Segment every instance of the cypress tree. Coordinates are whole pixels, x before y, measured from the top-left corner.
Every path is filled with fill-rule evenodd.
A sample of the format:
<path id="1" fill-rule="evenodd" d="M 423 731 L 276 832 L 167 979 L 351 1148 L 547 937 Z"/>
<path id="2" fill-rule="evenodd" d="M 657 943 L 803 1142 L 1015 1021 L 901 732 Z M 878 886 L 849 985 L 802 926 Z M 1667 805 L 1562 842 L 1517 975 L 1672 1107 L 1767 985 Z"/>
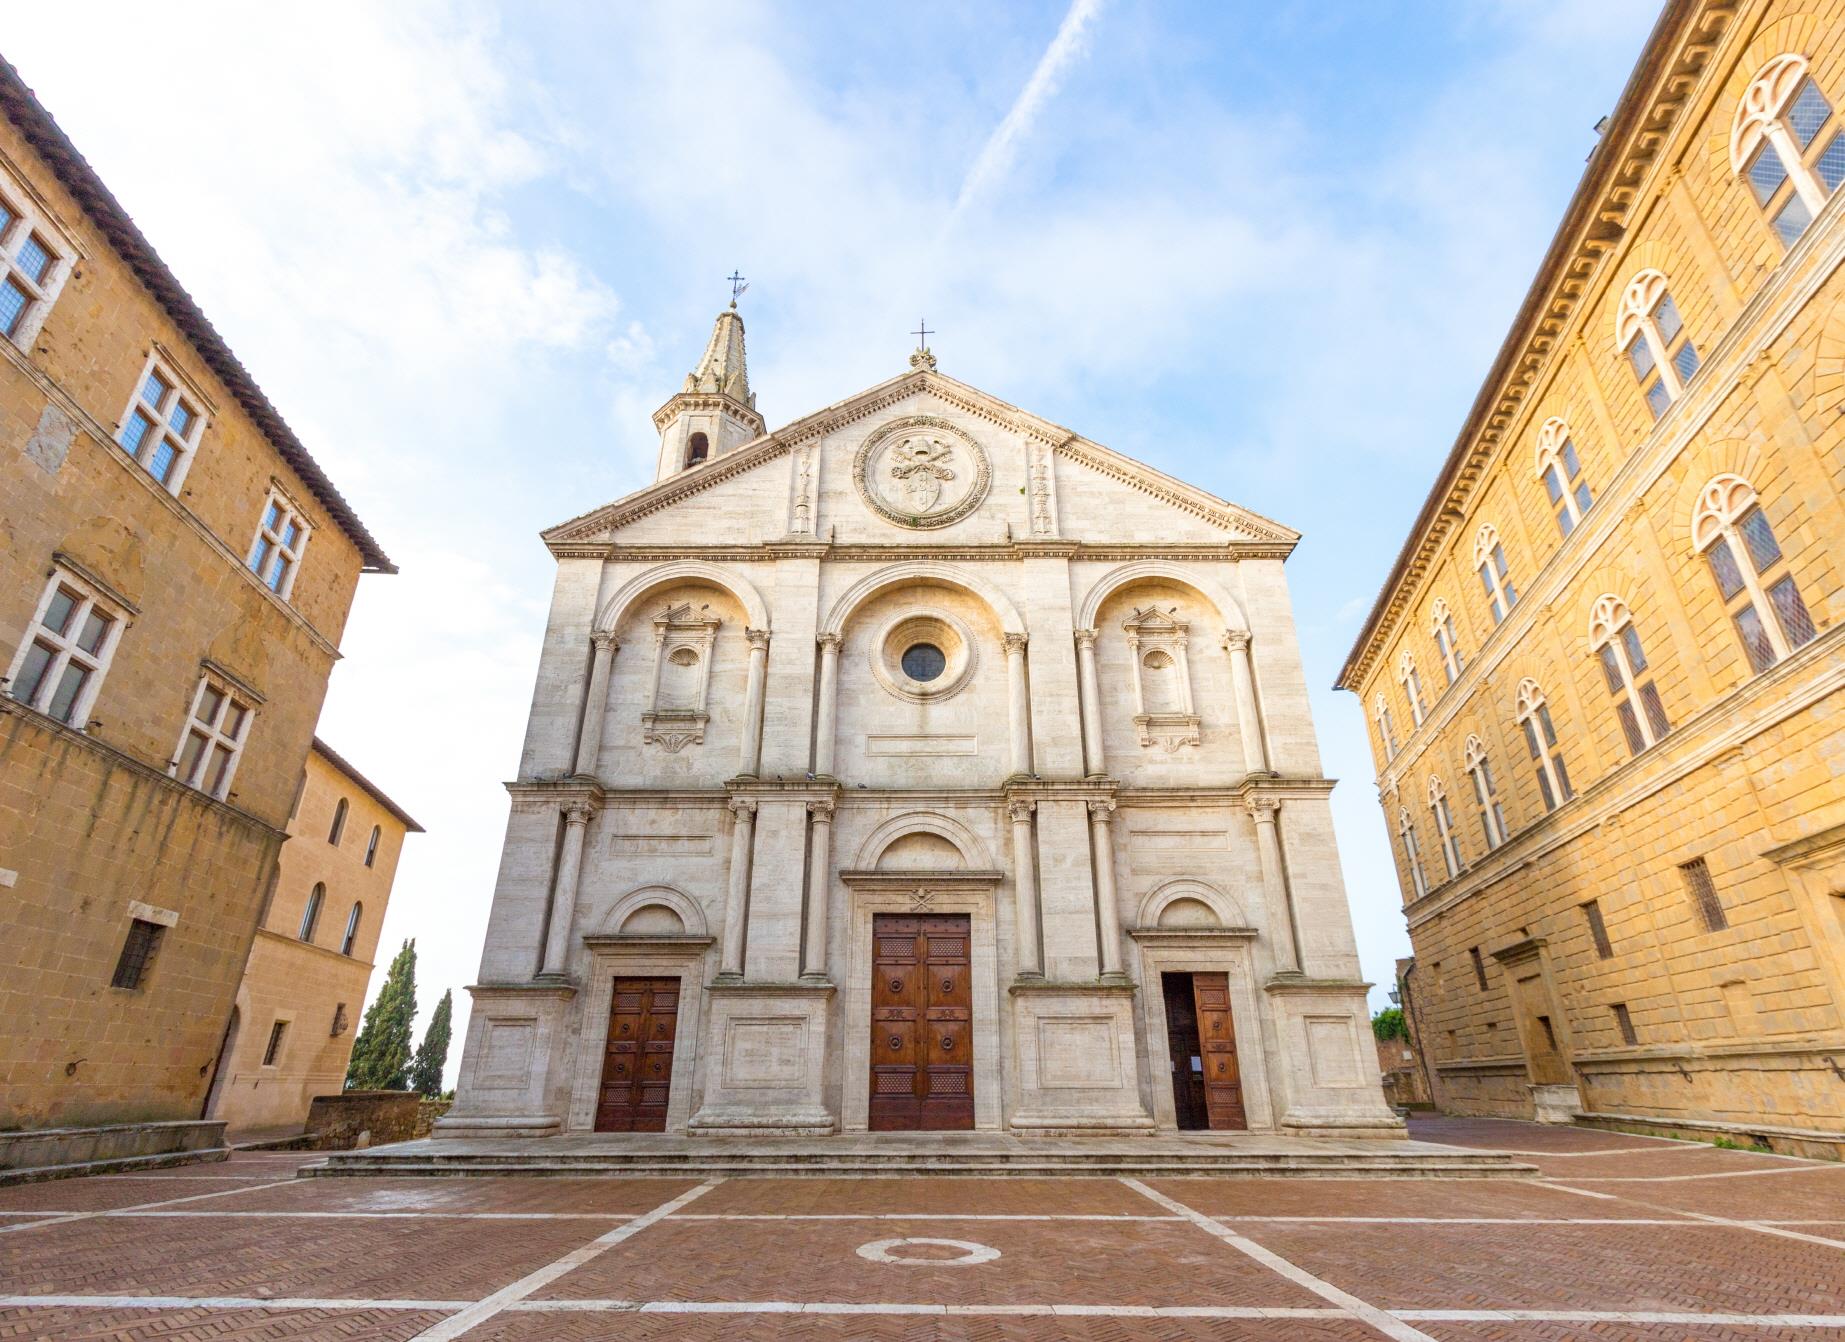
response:
<path id="1" fill-rule="evenodd" d="M 406 1069 L 411 1057 L 412 1026 L 415 1013 L 415 939 L 407 939 L 391 963 L 382 989 L 366 1012 L 363 1025 L 354 1046 L 346 1080 L 347 1089 L 370 1090 L 402 1090 L 407 1088 Z"/>
<path id="2" fill-rule="evenodd" d="M 439 1096 L 451 1037 L 452 990 L 445 991 L 433 1012 L 424 1037 L 409 1068 L 409 1088 L 429 1097 Z"/>

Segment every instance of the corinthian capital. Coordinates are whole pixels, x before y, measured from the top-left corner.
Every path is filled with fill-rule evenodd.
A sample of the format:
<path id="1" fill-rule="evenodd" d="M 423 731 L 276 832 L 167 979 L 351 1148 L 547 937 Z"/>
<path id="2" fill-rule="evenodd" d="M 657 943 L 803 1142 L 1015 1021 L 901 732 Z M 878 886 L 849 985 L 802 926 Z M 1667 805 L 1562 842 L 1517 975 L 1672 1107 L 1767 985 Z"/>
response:
<path id="1" fill-rule="evenodd" d="M 1029 800 L 1020 799 L 1010 801 L 1007 806 L 1009 819 L 1015 824 L 1029 821 L 1035 809 L 1036 802 Z"/>
<path id="2" fill-rule="evenodd" d="M 569 802 L 561 808 L 563 817 L 567 825 L 574 826 L 586 826 L 594 814 L 594 808 L 586 802 Z"/>
<path id="3" fill-rule="evenodd" d="M 823 632 L 816 635 L 816 642 L 823 649 L 837 650 L 842 642 L 842 634 L 835 632 Z"/>
<path id="4" fill-rule="evenodd" d="M 592 632 L 591 639 L 593 646 L 599 651 L 612 651 L 620 646 L 612 629 L 600 629 Z"/>
<path id="5" fill-rule="evenodd" d="M 1226 630 L 1224 637 L 1224 644 L 1227 650 L 1234 652 L 1244 651 L 1250 646 L 1251 638 L 1249 631 L 1240 629 Z"/>
<path id="6" fill-rule="evenodd" d="M 1073 632 L 1078 649 L 1093 649 L 1097 638 L 1097 631 L 1093 629 L 1077 629 Z"/>
<path id="7" fill-rule="evenodd" d="M 1279 798 L 1264 796 L 1252 796 L 1246 800 L 1246 809 L 1257 824 L 1273 824 L 1281 806 Z"/>
<path id="8" fill-rule="evenodd" d="M 1004 646 L 1008 655 L 1023 655 L 1027 645 L 1028 637 L 1025 633 L 1013 632 L 1006 632 L 1003 636 Z"/>
<path id="9" fill-rule="evenodd" d="M 745 634 L 751 649 L 761 649 L 766 650 L 769 645 L 770 637 L 769 631 L 750 628 L 746 628 Z"/>

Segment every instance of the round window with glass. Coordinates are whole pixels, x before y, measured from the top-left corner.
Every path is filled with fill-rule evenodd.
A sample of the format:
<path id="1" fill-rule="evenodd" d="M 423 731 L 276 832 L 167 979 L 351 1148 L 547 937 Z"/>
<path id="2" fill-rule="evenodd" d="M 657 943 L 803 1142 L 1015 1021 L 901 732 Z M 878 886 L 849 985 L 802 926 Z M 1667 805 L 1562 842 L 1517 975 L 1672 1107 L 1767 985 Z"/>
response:
<path id="1" fill-rule="evenodd" d="M 904 674 L 914 681 L 925 683 L 937 680 L 946 669 L 946 656 L 937 645 L 927 642 L 918 642 L 911 645 L 902 653 L 900 664 Z"/>

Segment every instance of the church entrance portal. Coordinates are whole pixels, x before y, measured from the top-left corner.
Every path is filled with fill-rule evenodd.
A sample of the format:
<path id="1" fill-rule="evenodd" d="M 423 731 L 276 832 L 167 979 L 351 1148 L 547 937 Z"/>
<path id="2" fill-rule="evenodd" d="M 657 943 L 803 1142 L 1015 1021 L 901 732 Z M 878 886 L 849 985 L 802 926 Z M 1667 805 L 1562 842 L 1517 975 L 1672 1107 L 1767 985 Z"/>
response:
<path id="1" fill-rule="evenodd" d="M 874 1131 L 973 1129 L 974 1119 L 970 953 L 970 919 L 966 914 L 925 916 L 878 914 L 873 917 L 873 952 L 869 1128 Z"/>
<path id="2" fill-rule="evenodd" d="M 595 1127 L 597 1131 L 630 1132 L 665 1131 L 670 1088 L 680 980 L 665 978 L 616 978 L 613 990 L 610 1022 Z"/>
<path id="3" fill-rule="evenodd" d="M 1247 1129 L 1226 973 L 1166 973 L 1161 974 L 1177 1126 L 1182 1130 Z"/>

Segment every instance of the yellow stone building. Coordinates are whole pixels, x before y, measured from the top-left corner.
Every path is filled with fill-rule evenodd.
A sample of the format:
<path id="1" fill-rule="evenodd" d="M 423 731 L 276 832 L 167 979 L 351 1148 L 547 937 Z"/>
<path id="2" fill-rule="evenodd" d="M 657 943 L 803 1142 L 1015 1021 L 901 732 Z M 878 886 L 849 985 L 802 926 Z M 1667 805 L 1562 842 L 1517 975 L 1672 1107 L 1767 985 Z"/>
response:
<path id="1" fill-rule="evenodd" d="M 0 1129 L 198 1120 L 277 858 L 359 573 L 394 571 L 390 561 L 107 189 L 10 66 L 0 62 L 0 676 L 0 943 L 7 951 L 0 996 Z"/>
<path id="2" fill-rule="evenodd" d="M 208 1116 L 225 1120 L 231 1134 L 302 1128 L 314 1096 L 341 1092 L 405 835 L 424 829 L 345 759 L 315 738 L 280 858 L 280 876 L 250 951 L 214 1081 Z"/>
<path id="3" fill-rule="evenodd" d="M 1415 953 L 1406 1002 L 1443 1108 L 1462 1113 L 1567 1116 L 1693 1132 L 1753 1134 L 1792 1150 L 1845 1143 L 1845 798 L 1845 370 L 1845 3 L 1675 1 L 1667 6 L 1599 142 L 1555 239 L 1337 683 L 1363 697 Z"/>

